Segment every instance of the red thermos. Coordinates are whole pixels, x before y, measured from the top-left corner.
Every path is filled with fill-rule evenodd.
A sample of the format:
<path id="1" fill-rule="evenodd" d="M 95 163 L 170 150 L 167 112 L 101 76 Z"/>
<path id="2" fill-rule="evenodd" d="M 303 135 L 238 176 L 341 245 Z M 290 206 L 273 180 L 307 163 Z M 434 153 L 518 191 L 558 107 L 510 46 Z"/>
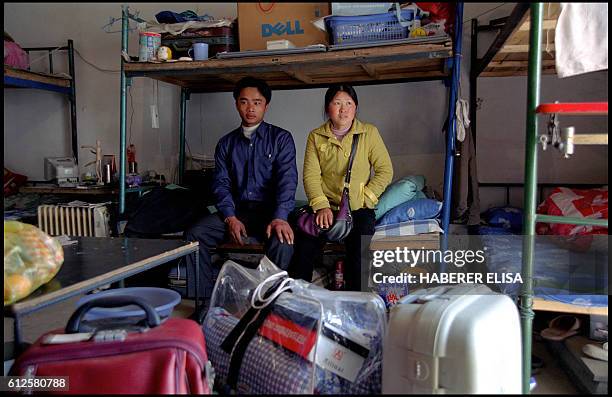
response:
<path id="1" fill-rule="evenodd" d="M 136 153 L 135 146 L 136 145 L 130 144 L 127 149 L 127 157 L 128 163 L 135 162 L 136 160 L 135 155 L 136 157 Z"/>
<path id="2" fill-rule="evenodd" d="M 337 260 L 335 266 L 334 285 L 334 289 L 337 290 L 343 290 L 344 288 L 344 264 L 343 260 Z"/>

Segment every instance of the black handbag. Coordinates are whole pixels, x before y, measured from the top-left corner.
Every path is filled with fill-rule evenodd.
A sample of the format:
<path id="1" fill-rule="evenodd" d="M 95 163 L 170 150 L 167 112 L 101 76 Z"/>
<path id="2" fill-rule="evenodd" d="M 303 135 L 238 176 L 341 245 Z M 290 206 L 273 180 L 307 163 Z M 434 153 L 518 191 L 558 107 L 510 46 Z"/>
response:
<path id="1" fill-rule="evenodd" d="M 331 227 L 324 229 L 320 227 L 316 224 L 316 215 L 308 205 L 297 210 L 297 226 L 305 234 L 315 237 L 322 237 L 331 242 L 341 242 L 348 236 L 352 228 L 352 217 L 349 196 L 349 188 L 352 167 L 358 143 L 359 135 L 353 135 L 352 147 L 346 174 L 345 181 L 339 208 L 334 215 L 334 222 Z"/>

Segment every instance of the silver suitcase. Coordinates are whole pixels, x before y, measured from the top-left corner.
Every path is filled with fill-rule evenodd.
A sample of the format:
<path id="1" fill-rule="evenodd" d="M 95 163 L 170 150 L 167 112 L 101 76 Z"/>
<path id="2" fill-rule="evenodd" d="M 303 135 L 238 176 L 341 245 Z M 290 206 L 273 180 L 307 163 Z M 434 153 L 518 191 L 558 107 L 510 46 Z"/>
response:
<path id="1" fill-rule="evenodd" d="M 508 296 L 492 292 L 487 286 L 475 284 L 463 284 L 422 290 L 405 297 L 390 310 L 388 332 L 383 354 L 383 393 L 406 394 L 436 394 L 457 393 L 464 394 L 485 393 L 490 394 L 521 393 L 521 333 L 519 315 L 516 305 Z"/>

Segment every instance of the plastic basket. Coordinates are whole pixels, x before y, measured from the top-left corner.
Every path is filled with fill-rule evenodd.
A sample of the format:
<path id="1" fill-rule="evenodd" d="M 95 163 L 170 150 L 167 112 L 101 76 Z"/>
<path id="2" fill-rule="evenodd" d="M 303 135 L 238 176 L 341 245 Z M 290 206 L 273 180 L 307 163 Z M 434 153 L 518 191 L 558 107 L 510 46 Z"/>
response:
<path id="1" fill-rule="evenodd" d="M 395 12 L 361 16 L 333 16 L 326 18 L 325 22 L 330 36 L 330 42 L 332 45 L 339 44 L 351 44 L 375 41 L 380 41 L 407 38 L 409 34 L 409 27 L 403 27 L 400 23 Z M 415 18 L 413 10 L 401 10 L 402 20 L 411 21 Z"/>
<path id="2" fill-rule="evenodd" d="M 156 312 L 163 318 L 170 316 L 174 307 L 182 300 L 178 292 L 169 289 L 149 287 L 132 287 L 128 288 L 123 288 L 107 290 L 94 294 L 83 296 L 77 303 L 77 307 L 93 299 L 105 296 L 112 296 L 123 295 L 134 296 L 142 298 L 155 308 Z M 92 308 L 85 316 L 83 321 L 93 321 L 102 319 L 128 317 L 133 316 L 144 316 L 145 314 L 141 308 L 135 305 L 128 305 L 128 306 L 113 308 L 100 308 L 102 307 Z"/>

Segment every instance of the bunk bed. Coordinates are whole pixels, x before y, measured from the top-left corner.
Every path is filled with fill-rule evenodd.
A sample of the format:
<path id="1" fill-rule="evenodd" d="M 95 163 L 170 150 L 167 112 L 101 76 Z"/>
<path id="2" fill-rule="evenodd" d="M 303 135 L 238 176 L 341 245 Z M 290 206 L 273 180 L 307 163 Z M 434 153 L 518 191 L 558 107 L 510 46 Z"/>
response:
<path id="1" fill-rule="evenodd" d="M 473 67 L 470 73 L 470 106 L 472 131 L 476 135 L 476 90 L 478 77 L 526 76 L 528 71 L 529 61 L 530 3 L 518 3 L 508 17 L 493 20 L 487 25 L 479 26 L 476 19 L 472 20 L 471 42 L 472 48 L 471 58 Z M 541 40 L 544 51 L 541 51 L 542 61 L 542 74 L 555 74 L 554 53 L 547 52 L 545 46 L 554 51 L 554 31 L 561 6 L 557 3 L 547 3 L 543 5 L 544 11 L 542 17 L 542 31 L 553 31 L 548 36 L 544 35 Z M 562 304 L 552 301 L 535 298 L 533 310 L 573 312 L 582 313 L 607 314 L 607 308 L 599 308 Z M 477 46 L 479 33 L 497 30 L 498 34 L 482 58 L 477 57 L 478 50 Z M 515 184 L 478 183 L 482 187 L 506 187 L 506 200 L 509 201 L 509 187 L 527 187 L 525 183 Z M 594 185 L 571 184 L 576 187 L 593 187 Z M 554 186 L 551 184 L 537 184 L 541 188 Z"/>
<path id="2" fill-rule="evenodd" d="M 66 95 L 70 103 L 71 142 L 72 154 L 76 164 L 78 164 L 78 149 L 77 132 L 76 109 L 76 91 L 73 41 L 69 39 L 66 46 L 56 47 L 35 47 L 23 48 L 28 54 L 32 52 L 48 52 L 49 68 L 49 73 L 40 73 L 27 70 L 13 68 L 4 64 L 4 88 L 25 88 L 38 89 L 55 92 Z M 68 67 L 69 71 L 68 76 L 63 75 L 54 74 L 53 61 L 53 53 L 56 51 L 67 51 Z"/>
<path id="3" fill-rule="evenodd" d="M 330 48 L 319 51 L 291 54 L 241 57 L 225 57 L 203 61 L 163 63 L 130 62 L 127 49 L 128 19 L 143 22 L 140 18 L 134 17 L 124 5 L 122 15 L 122 42 L 121 89 L 120 180 L 119 211 L 121 215 L 125 212 L 126 128 L 126 89 L 133 77 L 148 77 L 181 87 L 181 96 L 179 120 L 179 184 L 185 167 L 185 133 L 186 103 L 191 94 L 200 93 L 231 91 L 238 80 L 247 75 L 258 77 L 266 81 L 272 89 L 295 89 L 325 87 L 332 83 L 347 82 L 356 85 L 364 85 L 420 81 L 446 80 L 450 91 L 448 113 L 450 130 L 447 136 L 444 181 L 444 202 L 441 219 L 442 229 L 447 232 L 450 219 L 450 203 L 455 145 L 455 106 L 460 69 L 463 3 L 457 3 L 455 20 L 454 39 L 426 40 L 419 44 L 395 42 L 386 45 L 357 48 Z M 446 246 L 445 233 L 440 244 Z"/>
<path id="4" fill-rule="evenodd" d="M 523 348 L 523 393 L 528 394 L 531 371 L 532 322 L 535 314 L 533 310 L 551 311 L 571 313 L 607 315 L 607 294 L 594 296 L 602 298 L 598 305 L 581 302 L 570 304 L 556 300 L 553 296 L 535 296 L 534 279 L 543 276 L 534 255 L 535 251 L 543 249 L 540 240 L 536 241 L 536 222 L 608 227 L 607 219 L 575 218 L 536 214 L 537 194 L 537 151 L 541 143 L 538 133 L 538 120 L 536 116 L 556 113 L 594 115 L 607 115 L 607 103 L 578 104 L 582 110 L 576 110 L 576 104 L 541 105 L 539 97 L 541 74 L 556 74 L 554 50 L 554 32 L 561 9 L 558 3 L 517 3 L 509 17 L 491 21 L 488 25 L 479 26 L 477 20 L 472 20 L 471 42 L 472 62 L 470 96 L 472 131 L 476 135 L 476 98 L 478 77 L 515 76 L 528 76 L 528 82 L 525 163 L 524 196 L 523 208 L 524 216 L 522 234 L 518 248 L 522 250 L 519 264 L 523 280 L 519 304 L 522 328 Z M 601 283 L 603 291 L 607 290 L 608 251 L 607 236 L 602 236 L 605 240 L 599 256 L 595 261 L 595 266 L 590 269 L 596 273 L 582 275 L 591 285 Z M 478 58 L 478 40 L 479 32 L 498 31 L 497 36 L 482 58 Z M 607 133 L 606 136 L 593 136 L 598 144 L 607 144 Z M 507 249 L 517 250 L 516 246 Z M 601 270 L 604 274 L 596 274 Z"/>

